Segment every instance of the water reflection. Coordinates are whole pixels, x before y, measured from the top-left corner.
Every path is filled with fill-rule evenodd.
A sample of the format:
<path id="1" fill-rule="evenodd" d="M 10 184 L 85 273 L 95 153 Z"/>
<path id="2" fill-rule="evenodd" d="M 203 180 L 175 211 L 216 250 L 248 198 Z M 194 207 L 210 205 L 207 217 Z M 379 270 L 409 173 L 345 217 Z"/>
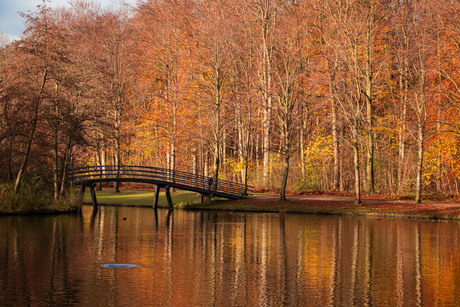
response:
<path id="1" fill-rule="evenodd" d="M 93 215 L 88 205 L 81 216 L 35 217 L 0 217 L 0 303 L 7 305 L 34 305 L 39 304 L 64 305 L 104 305 L 219 306 L 290 305 L 294 306 L 329 305 L 389 305 L 393 306 L 416 305 L 457 305 L 460 301 L 460 261 L 456 255 L 460 252 L 459 223 L 446 223 L 376 220 L 372 219 L 280 214 L 257 214 L 171 211 L 142 208 L 101 207 Z M 139 266 L 130 268 L 103 267 L 109 263 L 134 264 Z"/>

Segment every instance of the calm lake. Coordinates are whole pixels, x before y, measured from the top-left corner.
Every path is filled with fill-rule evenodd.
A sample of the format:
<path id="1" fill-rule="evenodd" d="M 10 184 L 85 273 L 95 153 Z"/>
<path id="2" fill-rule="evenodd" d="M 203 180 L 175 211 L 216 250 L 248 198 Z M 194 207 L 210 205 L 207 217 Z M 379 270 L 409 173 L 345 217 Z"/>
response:
<path id="1" fill-rule="evenodd" d="M 100 207 L 98 212 L 92 216 L 92 207 L 84 206 L 82 216 L 20 216 L 0 217 L 0 306 L 68 305 L 101 306 L 314 306 L 375 306 L 460 305 L 460 223 L 387 220 L 351 217 L 280 214 L 175 211 L 159 210 L 156 214 L 151 208 Z"/>

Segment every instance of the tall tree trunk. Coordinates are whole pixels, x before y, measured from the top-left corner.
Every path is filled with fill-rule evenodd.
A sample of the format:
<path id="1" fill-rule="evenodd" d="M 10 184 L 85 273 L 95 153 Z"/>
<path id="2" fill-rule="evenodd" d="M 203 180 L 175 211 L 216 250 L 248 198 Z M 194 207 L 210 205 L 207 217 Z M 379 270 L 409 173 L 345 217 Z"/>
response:
<path id="1" fill-rule="evenodd" d="M 60 186 L 59 175 L 59 159 L 58 138 L 58 130 L 54 131 L 53 142 L 53 183 L 54 191 L 53 196 L 56 201 L 59 199 Z"/>
<path id="2" fill-rule="evenodd" d="M 368 194 L 375 194 L 374 169 L 374 149 L 373 114 L 372 99 L 369 95 L 366 101 L 366 113 L 367 119 L 366 117 L 367 125 L 367 149 L 366 154 L 367 152 L 366 169 L 366 189 Z M 365 87 L 367 87 L 366 91 L 371 95 L 371 85 L 370 83 Z"/>
<path id="3" fill-rule="evenodd" d="M 218 186 L 219 167 L 220 163 L 219 158 L 219 147 L 217 146 L 216 145 L 214 149 L 213 168 L 213 190 L 217 190 Z"/>
<path id="4" fill-rule="evenodd" d="M 115 128 L 115 139 L 114 154 L 116 173 L 116 178 L 118 179 L 120 174 L 121 158 L 121 135 L 120 131 L 121 127 L 120 120 L 120 116 L 118 111 L 116 111 Z M 114 192 L 119 193 L 120 191 L 119 185 L 119 181 L 117 179 L 114 183 Z"/>
<path id="5" fill-rule="evenodd" d="M 221 112 L 220 105 L 221 107 L 221 102 L 220 73 L 220 69 L 216 69 L 217 73 L 216 79 L 215 98 L 215 108 L 214 113 L 215 118 L 214 137 L 214 154 L 213 179 L 214 177 L 213 184 L 213 190 L 217 190 L 218 186 L 218 182 L 220 162 L 220 144 L 221 136 L 220 138 L 221 124 Z"/>
<path id="6" fill-rule="evenodd" d="M 11 136 L 9 142 L 9 149 L 8 166 L 8 181 L 12 181 L 14 179 L 13 166 L 13 142 L 14 138 L 15 137 Z"/>
<path id="7" fill-rule="evenodd" d="M 251 136 L 249 127 L 250 123 L 250 119 L 251 115 L 250 114 L 243 114 L 239 105 L 238 104 L 237 115 L 238 141 L 238 151 L 240 163 L 242 163 L 241 174 L 241 180 L 244 187 L 243 195 L 247 195 L 248 185 L 248 172 L 249 162 L 248 164 L 250 143 Z"/>
<path id="8" fill-rule="evenodd" d="M 400 118 L 399 122 L 398 137 L 398 164 L 397 177 L 398 185 L 397 189 L 398 193 L 402 193 L 403 189 L 404 177 L 404 173 L 405 163 L 404 165 L 405 157 L 405 151 L 406 147 L 405 136 L 406 128 L 407 106 L 407 94 L 408 86 L 407 81 L 401 74 L 400 79 L 400 85 L 401 101 L 402 105 Z"/>
<path id="9" fill-rule="evenodd" d="M 420 71 L 419 74 L 418 86 L 416 91 L 418 91 L 417 96 L 415 100 L 416 104 L 417 126 L 417 160 L 416 183 L 416 188 L 415 203 L 421 203 L 422 183 L 423 164 L 424 152 L 424 148 L 425 128 L 427 112 L 426 89 L 426 70 L 425 61 L 426 57 L 425 52 L 421 47 L 418 51 L 418 63 Z"/>
<path id="10" fill-rule="evenodd" d="M 60 197 L 64 196 L 66 188 L 67 179 L 68 175 L 68 171 L 71 159 L 72 151 L 72 147 L 73 147 L 71 138 L 69 136 L 66 145 L 63 162 L 62 169 L 62 174 L 60 188 Z"/>
<path id="11" fill-rule="evenodd" d="M 304 114 L 302 114 L 302 119 L 299 139 L 300 144 L 299 145 L 299 154 L 301 169 L 302 180 L 305 181 L 307 180 L 306 175 L 306 167 L 304 153 L 305 155 L 305 147 L 307 131 L 307 116 Z M 307 112 L 304 109 L 305 113 Z"/>
<path id="12" fill-rule="evenodd" d="M 366 188 L 368 194 L 375 194 L 374 169 L 374 142 L 373 119 L 373 74 L 374 76 L 373 67 L 373 57 L 374 49 L 373 44 L 374 38 L 373 34 L 374 20 L 374 4 L 371 0 L 369 16 L 367 21 L 366 34 L 366 51 L 365 78 L 366 111 L 367 131 L 367 149 L 366 172 Z"/>
<path id="13" fill-rule="evenodd" d="M 358 132 L 356 127 L 351 127 L 352 131 L 352 143 L 354 158 L 354 166 L 355 188 L 355 204 L 360 204 L 362 203 L 361 198 L 361 192 L 360 182 L 361 180 L 360 175 L 360 171 L 359 150 L 359 139 Z"/>
<path id="14" fill-rule="evenodd" d="M 120 140 L 117 139 L 115 143 L 115 152 L 114 159 L 116 171 L 116 178 L 118 179 L 120 174 L 121 159 L 120 158 Z M 120 191 L 119 182 L 118 180 L 116 181 L 114 183 L 114 192 L 119 193 Z"/>
<path id="15" fill-rule="evenodd" d="M 337 191 L 341 190 L 340 183 L 340 157 L 339 146 L 338 127 L 338 123 L 337 106 L 334 99 L 331 95 L 332 123 L 332 131 L 333 151 L 334 159 L 333 174 L 333 178 L 334 190 Z M 332 92 L 332 88 L 330 91 Z"/>
<path id="16" fill-rule="evenodd" d="M 423 126 L 421 122 L 418 123 L 417 138 L 417 160 L 416 181 L 416 188 L 415 203 L 421 203 L 422 182 L 423 162 L 424 150 L 423 145 L 424 139 Z"/>
<path id="17" fill-rule="evenodd" d="M 280 201 L 285 201 L 286 199 L 286 190 L 288 177 L 290 165 L 290 157 L 287 153 L 287 155 L 285 155 L 283 178 L 282 179 L 282 184 L 280 192 Z"/>
<path id="18" fill-rule="evenodd" d="M 271 94 L 272 80 L 272 47 L 270 43 L 271 31 L 274 26 L 276 11 L 271 1 L 259 1 L 258 5 L 260 10 L 261 34 L 262 45 L 261 48 L 261 58 L 262 56 L 261 67 L 259 70 L 259 77 L 261 85 L 261 94 L 263 110 L 262 127 L 263 131 L 262 136 L 263 174 L 263 179 L 265 187 L 268 187 L 270 180 L 270 146 L 271 134 L 270 130 L 272 113 L 272 98 Z"/>
<path id="19" fill-rule="evenodd" d="M 34 138 L 38 122 L 39 109 L 41 100 L 41 95 L 45 86 L 47 79 L 47 74 L 49 70 L 45 69 L 41 86 L 37 96 L 35 100 L 34 108 L 34 112 L 31 129 L 30 129 L 27 141 L 26 150 L 20 167 L 17 175 L 14 187 L 14 193 L 18 193 L 27 165 L 30 154 L 31 148 Z"/>

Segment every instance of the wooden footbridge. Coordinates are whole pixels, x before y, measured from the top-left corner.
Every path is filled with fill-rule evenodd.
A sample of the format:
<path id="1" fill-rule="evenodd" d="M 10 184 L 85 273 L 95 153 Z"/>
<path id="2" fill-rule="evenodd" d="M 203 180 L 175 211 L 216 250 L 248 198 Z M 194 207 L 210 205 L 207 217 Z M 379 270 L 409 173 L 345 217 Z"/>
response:
<path id="1" fill-rule="evenodd" d="M 196 192 L 202 196 L 201 201 L 206 196 L 209 202 L 212 196 L 214 196 L 232 199 L 240 199 L 245 197 L 245 190 L 244 185 L 230 181 L 222 180 L 186 172 L 155 167 L 123 165 L 122 166 L 106 165 L 79 167 L 75 168 L 70 171 L 70 180 L 72 185 L 81 185 L 81 193 L 84 194 L 86 186 L 90 188 L 91 195 L 93 206 L 97 209 L 97 201 L 94 187 L 96 183 L 111 182 L 127 182 L 146 183 L 155 185 L 155 194 L 153 202 L 153 208 L 158 208 L 158 202 L 159 192 L 162 187 L 165 191 L 169 209 L 173 209 L 173 205 L 170 192 L 170 188 L 176 188 Z"/>

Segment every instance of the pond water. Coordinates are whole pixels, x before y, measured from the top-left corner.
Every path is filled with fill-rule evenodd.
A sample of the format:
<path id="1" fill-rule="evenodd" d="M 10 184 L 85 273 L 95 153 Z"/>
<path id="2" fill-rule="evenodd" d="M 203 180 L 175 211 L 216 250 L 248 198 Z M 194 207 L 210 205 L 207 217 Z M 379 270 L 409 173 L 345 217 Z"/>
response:
<path id="1" fill-rule="evenodd" d="M 47 305 L 184 306 L 352 306 L 460 305 L 460 223 L 385 220 L 351 217 L 282 214 L 173 211 L 160 210 L 156 212 L 149 208 L 101 207 L 96 214 L 92 214 L 92 207 L 84 206 L 82 216 L 18 216 L 0 217 L 0 305 L 9 306 Z"/>

